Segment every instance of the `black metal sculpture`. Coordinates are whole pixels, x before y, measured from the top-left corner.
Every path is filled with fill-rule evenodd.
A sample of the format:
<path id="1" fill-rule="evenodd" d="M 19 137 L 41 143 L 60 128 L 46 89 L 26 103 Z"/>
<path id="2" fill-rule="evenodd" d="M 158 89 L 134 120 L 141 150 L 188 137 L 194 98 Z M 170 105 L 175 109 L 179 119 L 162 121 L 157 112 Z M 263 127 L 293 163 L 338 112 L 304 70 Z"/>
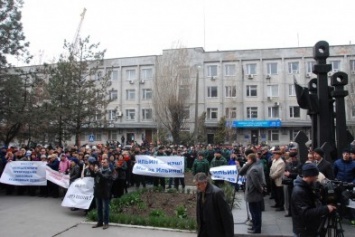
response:
<path id="1" fill-rule="evenodd" d="M 344 98 L 348 95 L 348 91 L 344 91 L 344 86 L 348 84 L 348 75 L 343 72 L 337 72 L 332 75 L 330 86 L 328 83 L 328 72 L 331 71 L 331 64 L 327 64 L 326 60 L 329 56 L 329 44 L 325 41 L 320 41 L 313 47 L 313 56 L 316 61 L 312 71 L 318 76 L 309 81 L 308 88 L 302 87 L 295 82 L 297 101 L 299 105 L 302 109 L 307 109 L 307 113 L 311 117 L 312 125 L 311 136 L 312 148 L 321 147 L 324 151 L 325 155 L 324 159 L 333 160 L 341 156 L 341 153 L 344 148 L 348 148 L 350 143 L 354 138 L 347 129 L 346 122 L 345 102 Z M 295 142 L 299 143 L 300 160 L 303 162 L 307 159 L 307 149 L 304 144 L 306 141 L 304 132 L 300 131 L 295 138 Z"/>

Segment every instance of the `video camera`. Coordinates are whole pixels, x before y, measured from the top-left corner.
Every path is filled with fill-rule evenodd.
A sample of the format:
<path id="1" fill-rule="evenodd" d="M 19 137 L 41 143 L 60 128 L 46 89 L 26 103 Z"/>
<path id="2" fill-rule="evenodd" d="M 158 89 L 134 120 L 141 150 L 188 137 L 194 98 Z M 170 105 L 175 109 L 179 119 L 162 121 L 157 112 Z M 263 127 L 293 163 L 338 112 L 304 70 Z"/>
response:
<path id="1" fill-rule="evenodd" d="M 349 204 L 349 200 L 351 199 L 355 199 L 355 189 L 354 191 L 355 184 L 353 183 L 344 182 L 335 180 L 326 180 L 321 183 L 320 192 L 321 199 L 324 204 L 331 204 L 344 208 Z"/>

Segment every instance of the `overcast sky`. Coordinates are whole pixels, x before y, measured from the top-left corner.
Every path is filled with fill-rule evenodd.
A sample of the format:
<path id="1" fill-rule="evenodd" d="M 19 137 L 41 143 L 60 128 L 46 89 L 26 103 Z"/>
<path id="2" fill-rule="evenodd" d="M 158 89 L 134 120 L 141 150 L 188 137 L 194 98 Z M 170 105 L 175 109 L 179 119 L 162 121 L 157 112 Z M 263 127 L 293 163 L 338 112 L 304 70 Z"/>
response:
<path id="1" fill-rule="evenodd" d="M 90 35 L 92 43 L 101 42 L 101 49 L 108 49 L 105 58 L 111 58 L 162 54 L 163 49 L 171 48 L 177 41 L 187 47 L 203 47 L 207 51 L 244 49 L 313 46 L 318 40 L 327 40 L 332 45 L 355 43 L 355 0 L 349 0 L 182 0 L 24 0 L 24 6 L 22 10 L 24 31 L 26 38 L 30 43 L 30 51 L 35 57 L 31 64 L 36 64 L 40 62 L 40 51 L 43 52 L 42 63 L 58 57 L 62 51 L 64 38 L 72 42 L 80 21 L 80 16 L 84 7 L 87 9 L 80 34 L 83 37 Z"/>

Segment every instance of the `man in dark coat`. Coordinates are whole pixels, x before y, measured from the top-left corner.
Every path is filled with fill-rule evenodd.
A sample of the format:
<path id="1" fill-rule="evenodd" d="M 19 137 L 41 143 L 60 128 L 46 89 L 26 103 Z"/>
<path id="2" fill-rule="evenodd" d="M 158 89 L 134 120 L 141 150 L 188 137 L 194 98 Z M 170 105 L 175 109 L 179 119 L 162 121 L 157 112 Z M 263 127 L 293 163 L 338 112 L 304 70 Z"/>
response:
<path id="1" fill-rule="evenodd" d="M 103 226 L 103 229 L 107 229 L 109 220 L 109 205 L 111 196 L 112 180 L 112 172 L 109 166 L 109 162 L 106 158 L 102 160 L 102 167 L 95 166 L 94 171 L 95 175 L 94 190 L 94 195 L 96 198 L 96 204 L 98 223 L 91 228 L 97 228 Z"/>
<path id="2" fill-rule="evenodd" d="M 196 211 L 198 228 L 198 237 L 230 237 L 234 236 L 234 225 L 233 216 L 231 212 L 231 208 L 226 201 L 224 193 L 221 189 L 214 185 L 208 182 L 208 179 L 205 173 L 196 173 L 194 180 L 198 190 Z"/>
<path id="3" fill-rule="evenodd" d="M 298 177 L 294 182 L 294 187 L 292 192 L 291 201 L 292 218 L 293 226 L 293 232 L 295 236 L 302 237 L 313 237 L 318 236 L 318 229 L 321 223 L 322 218 L 336 209 L 336 207 L 332 205 L 321 205 L 315 194 L 312 189 L 313 184 L 317 181 L 319 170 L 314 164 L 307 163 L 302 166 L 302 177 Z"/>
<path id="4" fill-rule="evenodd" d="M 333 169 L 333 165 L 322 157 L 324 157 L 324 152 L 321 148 L 317 148 L 313 150 L 314 154 L 315 164 L 316 164 L 319 171 L 320 172 L 328 179 L 333 180 L 335 179 L 335 177 Z"/>

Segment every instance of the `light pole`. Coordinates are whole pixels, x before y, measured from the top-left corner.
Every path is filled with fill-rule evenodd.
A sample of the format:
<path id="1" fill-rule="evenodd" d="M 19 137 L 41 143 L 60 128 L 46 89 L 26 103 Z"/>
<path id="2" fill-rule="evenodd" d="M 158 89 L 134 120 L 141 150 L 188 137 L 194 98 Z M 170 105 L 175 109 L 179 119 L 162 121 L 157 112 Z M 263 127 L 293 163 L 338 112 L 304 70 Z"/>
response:
<path id="1" fill-rule="evenodd" d="M 195 119 L 194 132 L 194 134 L 195 146 L 198 142 L 198 104 L 199 80 L 199 70 L 200 66 L 197 66 L 196 82 L 195 87 Z"/>

